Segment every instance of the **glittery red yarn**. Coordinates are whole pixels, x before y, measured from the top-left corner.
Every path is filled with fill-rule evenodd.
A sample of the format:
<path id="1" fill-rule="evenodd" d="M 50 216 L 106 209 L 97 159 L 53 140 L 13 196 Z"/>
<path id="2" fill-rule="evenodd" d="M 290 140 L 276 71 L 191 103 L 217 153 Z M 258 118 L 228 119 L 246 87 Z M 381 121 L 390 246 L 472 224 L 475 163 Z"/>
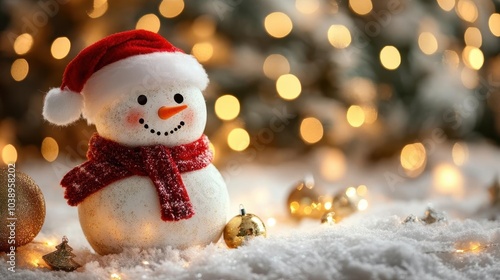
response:
<path id="1" fill-rule="evenodd" d="M 66 188 L 65 195 L 69 205 L 76 206 L 87 197 L 114 182 L 132 176 L 148 176 L 154 184 L 159 197 L 161 208 L 161 218 L 165 221 L 177 221 L 183 219 L 188 219 L 194 215 L 194 210 L 181 177 L 181 173 L 202 169 L 211 163 L 213 156 L 209 148 L 209 139 L 204 135 L 199 139 L 189 144 L 172 147 L 168 147 L 161 145 L 147 146 L 131 148 L 101 137 L 96 132 L 90 140 L 87 155 L 88 161 L 74 168 L 65 175 L 61 182 L 62 187 Z"/>

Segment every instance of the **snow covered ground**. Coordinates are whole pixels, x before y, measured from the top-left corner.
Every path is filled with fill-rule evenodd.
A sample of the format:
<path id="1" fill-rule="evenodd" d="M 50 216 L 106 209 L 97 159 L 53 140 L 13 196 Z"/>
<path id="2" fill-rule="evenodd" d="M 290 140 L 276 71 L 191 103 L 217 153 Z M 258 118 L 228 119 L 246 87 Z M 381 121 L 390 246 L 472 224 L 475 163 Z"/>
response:
<path id="1" fill-rule="evenodd" d="M 0 262 L 0 279 L 256 279 L 500 279 L 500 221 L 489 220 L 500 215 L 500 209 L 489 206 L 487 187 L 500 169 L 500 152 L 497 148 L 482 144 L 469 146 L 469 157 L 465 165 L 456 168 L 450 158 L 451 145 L 444 145 L 429 157 L 428 171 L 416 179 L 405 178 L 398 173 L 397 160 L 380 163 L 375 166 L 360 167 L 348 162 L 342 180 L 333 183 L 323 180 L 317 171 L 322 163 L 321 152 L 310 156 L 306 159 L 275 166 L 243 164 L 235 171 L 226 172 L 232 208 L 236 216 L 240 202 L 244 204 L 247 212 L 259 215 L 268 225 L 268 237 L 255 239 L 245 246 L 231 250 L 222 242 L 205 247 L 193 247 L 186 250 L 163 248 L 145 250 L 131 249 L 117 255 L 99 256 L 92 252 L 81 231 L 75 208 L 67 206 L 58 183 L 61 175 L 71 167 L 63 162 L 55 163 L 30 162 L 19 166 L 20 170 L 29 174 L 41 187 L 46 199 L 47 213 L 44 227 L 34 242 L 18 249 L 16 273 L 9 272 L 5 261 Z M 366 184 L 369 190 L 369 209 L 355 214 L 335 225 L 322 225 L 313 219 L 296 223 L 287 217 L 285 201 L 292 184 L 311 171 L 326 193 L 333 193 L 351 184 Z M 54 250 L 53 246 L 60 242 L 63 235 L 67 236 L 82 268 L 70 273 L 48 270 L 40 256 Z M 448 222 L 426 225 L 419 223 L 401 224 L 402 220 L 411 213 L 421 217 L 429 204 L 446 213 Z M 387 174 L 399 175 L 397 180 L 388 185 Z M 443 165 L 454 171 L 439 169 Z M 55 243 L 51 246 L 44 245 L 48 241 Z M 453 186 L 446 186 L 447 182 L 454 182 Z M 6 258 L 2 252 L 0 258 Z"/>

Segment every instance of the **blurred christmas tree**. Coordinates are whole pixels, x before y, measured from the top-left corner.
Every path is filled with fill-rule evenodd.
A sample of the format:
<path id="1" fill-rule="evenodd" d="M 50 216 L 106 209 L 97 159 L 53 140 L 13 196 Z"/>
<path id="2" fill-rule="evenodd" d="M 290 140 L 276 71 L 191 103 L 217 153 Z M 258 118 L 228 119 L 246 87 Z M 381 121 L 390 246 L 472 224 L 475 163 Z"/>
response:
<path id="1" fill-rule="evenodd" d="M 209 117 L 207 131 L 215 146 L 217 157 L 236 151 L 246 151 L 250 160 L 257 154 L 268 157 L 270 151 L 285 150 L 288 158 L 322 145 L 338 147 L 352 158 L 377 159 L 397 153 L 407 144 L 416 142 L 426 146 L 426 139 L 443 138 L 473 139 L 478 134 L 500 142 L 500 100 L 497 96 L 500 80 L 500 2 L 485 0 L 439 0 L 435 1 L 381 0 L 321 1 L 317 0 L 273 1 L 213 0 L 116 1 L 50 0 L 28 1 L 3 1 L 0 8 L 2 40 L 0 116 L 0 149 L 12 143 L 17 149 L 29 150 L 18 154 L 31 156 L 41 150 L 47 161 L 57 158 L 57 148 L 75 156 L 85 156 L 85 143 L 92 131 L 82 120 L 71 129 L 62 130 L 43 123 L 41 116 L 42 97 L 49 87 L 59 85 L 64 66 L 84 47 L 111 33 L 136 28 L 158 32 L 184 50 L 193 54 L 207 69 L 212 82 L 206 92 Z"/>

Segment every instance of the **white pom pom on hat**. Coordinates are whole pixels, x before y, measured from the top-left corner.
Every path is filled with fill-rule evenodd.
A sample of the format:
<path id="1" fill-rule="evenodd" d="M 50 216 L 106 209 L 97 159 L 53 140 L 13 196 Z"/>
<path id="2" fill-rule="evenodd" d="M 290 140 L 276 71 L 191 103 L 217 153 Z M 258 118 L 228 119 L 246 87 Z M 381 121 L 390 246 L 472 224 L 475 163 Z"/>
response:
<path id="1" fill-rule="evenodd" d="M 54 124 L 63 126 L 71 123 L 79 119 L 83 108 L 84 102 L 83 96 L 79 93 L 74 92 L 67 90 L 62 90 L 58 88 L 53 88 L 46 94 L 43 110 L 43 115 L 46 120 Z"/>
<path id="2" fill-rule="evenodd" d="M 52 89 L 46 94 L 43 110 L 43 115 L 46 120 L 57 125 L 67 125 L 79 119 L 82 114 L 90 123 L 105 103 L 127 93 L 120 89 L 134 87 L 138 83 L 148 84 L 152 79 L 166 83 L 180 83 L 196 87 L 202 91 L 206 88 L 209 80 L 204 69 L 194 57 L 185 53 L 174 46 L 163 37 L 155 33 L 143 30 L 132 30 L 111 35 L 85 48 L 69 63 L 64 72 L 61 87 Z"/>

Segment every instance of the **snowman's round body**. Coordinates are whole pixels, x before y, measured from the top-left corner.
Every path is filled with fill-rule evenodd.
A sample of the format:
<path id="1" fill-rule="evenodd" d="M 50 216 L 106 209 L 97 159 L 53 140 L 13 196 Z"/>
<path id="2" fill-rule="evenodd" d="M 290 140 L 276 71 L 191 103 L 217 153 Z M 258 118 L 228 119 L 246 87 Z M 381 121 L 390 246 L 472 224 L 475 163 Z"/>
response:
<path id="1" fill-rule="evenodd" d="M 194 245 L 206 245 L 219 239 L 227 220 L 229 201 L 226 186 L 221 175 L 211 163 L 204 168 L 180 174 L 194 211 L 194 216 L 176 221 L 165 221 L 161 219 L 160 203 L 158 194 L 150 178 L 146 176 L 134 176 L 121 179 L 105 187 L 85 198 L 78 206 L 79 220 L 86 238 L 97 253 L 101 254 L 118 253 L 128 247 L 148 248 L 163 247 L 185 248 Z M 135 89 L 136 93 L 126 95 L 121 99 L 114 100 L 101 108 L 93 120 L 100 135 L 122 145 L 132 147 L 163 145 L 168 148 L 190 143 L 197 140 L 202 136 L 206 121 L 206 105 L 201 91 L 194 87 L 182 85 L 169 85 L 151 86 Z"/>
<path id="2" fill-rule="evenodd" d="M 124 247 L 133 247 L 146 248 L 171 246 L 175 248 L 183 248 L 193 245 L 205 245 L 218 240 L 226 223 L 226 214 L 228 210 L 228 196 L 225 184 L 220 174 L 212 164 L 202 169 L 182 174 L 182 179 L 187 190 L 195 212 L 194 216 L 186 220 L 164 222 L 160 216 L 158 195 L 151 181 L 148 177 L 135 176 L 120 180 L 93 194 L 85 199 L 78 207 L 79 216 L 83 231 L 87 239 L 96 252 L 100 254 L 116 253 L 122 251 Z"/>

